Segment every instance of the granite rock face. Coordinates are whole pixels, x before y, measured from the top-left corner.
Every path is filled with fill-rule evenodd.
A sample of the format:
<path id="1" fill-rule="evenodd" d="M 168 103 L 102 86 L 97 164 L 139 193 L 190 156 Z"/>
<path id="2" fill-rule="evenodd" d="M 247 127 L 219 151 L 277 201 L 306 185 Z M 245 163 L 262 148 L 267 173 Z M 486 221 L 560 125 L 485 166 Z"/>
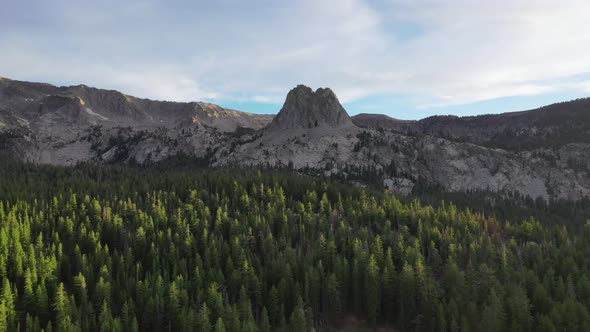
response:
<path id="1" fill-rule="evenodd" d="M 571 101 L 553 104 L 533 110 L 507 113 L 460 117 L 448 115 L 444 116 L 434 116 L 416 121 L 407 121 L 395 119 L 384 115 L 366 114 L 355 115 L 352 119 L 357 126 L 368 129 L 384 129 L 407 135 L 424 135 L 442 137 L 455 141 L 468 142 L 488 147 L 517 151 L 554 147 L 577 142 L 590 143 L 590 98 L 583 98 Z"/>
<path id="2" fill-rule="evenodd" d="M 334 128 L 347 127 L 354 126 L 351 119 L 340 103 L 333 91 L 328 88 L 319 88 L 315 92 L 310 88 L 304 85 L 300 85 L 290 91 L 281 110 L 273 120 L 269 128 L 281 130 L 286 129 Z"/>
<path id="3" fill-rule="evenodd" d="M 287 167 L 309 174 L 335 176 L 356 182 L 370 177 L 389 191 L 408 194 L 419 184 L 428 184 L 450 191 L 483 190 L 497 192 L 516 192 L 536 198 L 575 200 L 590 196 L 590 98 L 547 106 L 537 110 L 473 117 L 433 117 L 417 121 L 396 120 L 383 115 L 364 114 L 350 118 L 330 88 L 314 90 L 300 85 L 290 91 L 281 110 L 276 116 L 245 113 L 202 102 L 180 103 L 147 100 L 126 95 L 116 91 L 95 89 L 87 86 L 57 87 L 47 84 L 23 82 L 0 78 L 0 158 L 10 157 L 40 163 L 67 165 L 88 161 L 102 163 L 151 163 L 182 154 L 204 159 L 212 167 L 235 166 L 240 167 L 261 166 Z"/>
<path id="4" fill-rule="evenodd" d="M 274 116 L 246 113 L 203 102 L 180 103 L 136 98 L 117 91 L 97 89 L 83 85 L 60 87 L 47 84 L 16 81 L 0 77 L 0 154 L 34 162 L 67 165 L 85 161 L 108 162 L 136 162 L 141 163 L 157 161 L 181 153 L 202 157 L 208 154 L 216 144 L 223 144 L 225 135 L 241 131 L 259 130 L 267 125 Z"/>

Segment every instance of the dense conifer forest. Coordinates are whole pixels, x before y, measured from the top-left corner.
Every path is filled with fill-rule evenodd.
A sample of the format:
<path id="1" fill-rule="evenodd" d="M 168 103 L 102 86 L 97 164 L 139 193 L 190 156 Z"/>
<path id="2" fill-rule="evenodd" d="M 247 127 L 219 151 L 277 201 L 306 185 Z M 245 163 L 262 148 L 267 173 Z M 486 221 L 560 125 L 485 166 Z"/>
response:
<path id="1" fill-rule="evenodd" d="M 586 221 L 587 206 L 561 202 L 552 204 L 516 197 L 497 198 L 494 205 L 479 195 L 453 196 L 455 203 L 445 202 L 436 194 L 423 192 L 422 199 L 397 197 L 378 190 L 327 179 L 312 178 L 281 171 L 243 170 L 214 170 L 166 165 L 150 168 L 84 165 L 69 168 L 2 162 L 0 171 L 0 330 L 55 331 L 288 331 L 331 330 L 344 327 L 353 316 L 368 328 L 380 327 L 404 331 L 590 331 L 590 221 Z"/>

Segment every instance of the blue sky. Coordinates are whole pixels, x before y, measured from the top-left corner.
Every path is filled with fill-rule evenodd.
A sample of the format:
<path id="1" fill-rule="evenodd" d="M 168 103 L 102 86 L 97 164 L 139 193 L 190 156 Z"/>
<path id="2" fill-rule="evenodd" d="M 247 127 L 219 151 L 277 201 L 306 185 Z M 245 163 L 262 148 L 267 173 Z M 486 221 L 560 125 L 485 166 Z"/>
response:
<path id="1" fill-rule="evenodd" d="M 417 119 L 436 114 L 472 115 L 529 109 L 555 102 L 590 96 L 590 35 L 587 31 L 587 15 L 590 11 L 588 0 L 507 0 L 485 1 L 457 0 L 311 0 L 289 1 L 258 0 L 182 1 L 113 1 L 40 1 L 23 0 L 4 2 L 0 16 L 0 76 L 22 80 L 49 82 L 60 85 L 85 84 L 147 98 L 181 101 L 203 100 L 248 112 L 277 113 L 289 89 L 298 84 L 332 88 L 350 113 L 381 113 L 403 119 Z"/>

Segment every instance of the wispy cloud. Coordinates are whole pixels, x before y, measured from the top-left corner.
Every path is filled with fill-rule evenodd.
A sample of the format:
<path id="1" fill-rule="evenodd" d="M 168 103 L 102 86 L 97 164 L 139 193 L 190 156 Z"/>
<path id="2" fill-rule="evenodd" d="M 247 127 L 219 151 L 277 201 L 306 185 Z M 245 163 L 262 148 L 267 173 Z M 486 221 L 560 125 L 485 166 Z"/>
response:
<path id="1" fill-rule="evenodd" d="M 590 73 L 590 36 L 587 32 L 587 14 L 590 10 L 590 2 L 583 0 L 550 1 L 504 0 L 489 2 L 426 0 L 419 1 L 401 0 L 339 0 L 282 2 L 263 0 L 249 2 L 226 0 L 221 2 L 149 1 L 126 1 L 122 4 L 111 0 L 91 3 L 60 0 L 49 2 L 39 0 L 6 4 L 0 15 L 0 76 L 68 84 L 81 83 L 116 89 L 143 97 L 172 100 L 249 100 L 261 103 L 280 103 L 287 90 L 299 83 L 332 87 L 344 103 L 381 95 L 409 95 L 419 107 L 428 108 L 462 104 L 511 96 L 533 96 L 562 90 L 588 92 L 590 88 L 578 76 Z"/>

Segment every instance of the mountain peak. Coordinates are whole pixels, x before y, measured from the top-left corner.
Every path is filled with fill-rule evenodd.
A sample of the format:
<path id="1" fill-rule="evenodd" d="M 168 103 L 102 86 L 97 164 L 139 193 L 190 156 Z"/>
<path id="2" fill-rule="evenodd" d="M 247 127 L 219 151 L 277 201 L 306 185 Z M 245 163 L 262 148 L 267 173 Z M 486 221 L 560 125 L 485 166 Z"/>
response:
<path id="1" fill-rule="evenodd" d="M 353 126 L 352 121 L 332 90 L 328 88 L 319 88 L 314 92 L 311 88 L 304 85 L 298 85 L 288 92 L 284 105 L 281 110 L 273 120 L 271 124 L 271 128 L 286 129 L 325 127 L 342 127 Z"/>

